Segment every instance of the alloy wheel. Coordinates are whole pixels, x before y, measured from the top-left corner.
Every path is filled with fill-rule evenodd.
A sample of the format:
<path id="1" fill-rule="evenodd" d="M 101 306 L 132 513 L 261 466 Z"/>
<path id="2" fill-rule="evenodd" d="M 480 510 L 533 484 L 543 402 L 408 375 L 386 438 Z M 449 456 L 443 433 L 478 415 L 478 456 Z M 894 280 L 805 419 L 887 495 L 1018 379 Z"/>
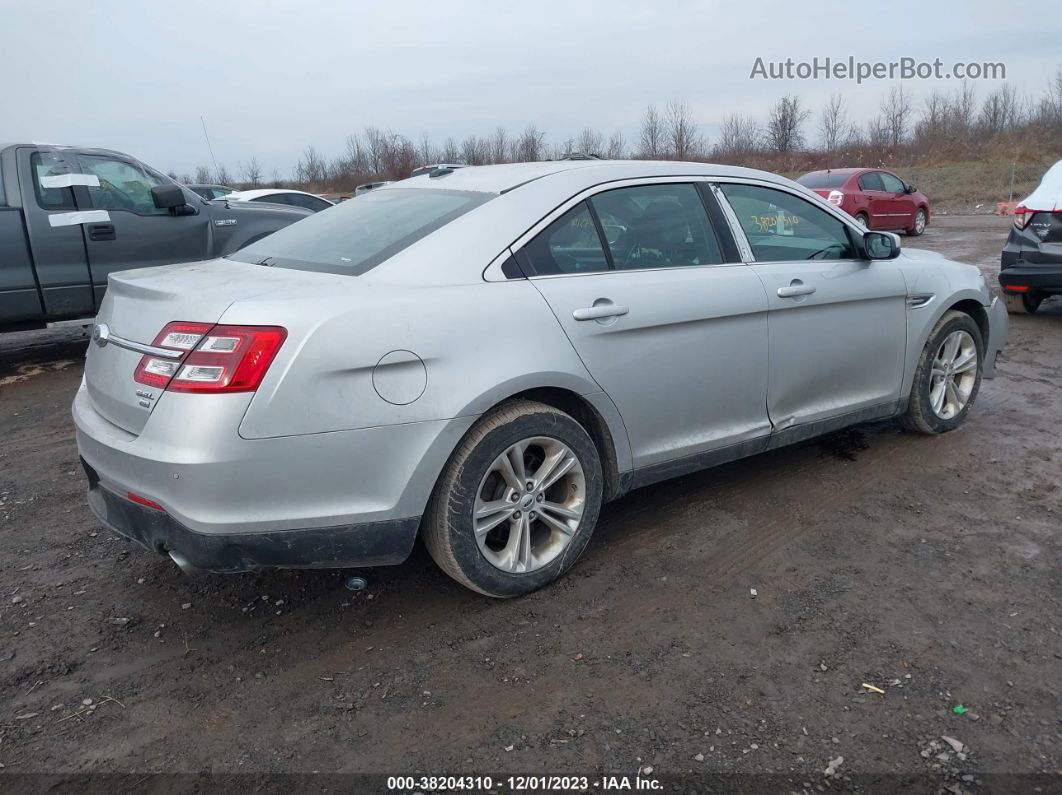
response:
<path id="1" fill-rule="evenodd" d="M 574 452 L 564 443 L 549 437 L 531 437 L 511 445 L 492 462 L 477 491 L 473 511 L 474 533 L 480 552 L 495 567 L 509 573 L 518 574 L 534 571 L 547 565 L 564 551 L 578 528 L 584 512 L 586 488 L 583 468 Z"/>
<path id="2" fill-rule="evenodd" d="M 975 385 L 977 376 L 978 353 L 976 344 L 973 338 L 967 331 L 959 329 L 947 335 L 938 348 L 934 358 L 930 378 L 929 398 L 931 407 L 935 414 L 942 419 L 951 419 L 961 413 L 969 401 Z"/>

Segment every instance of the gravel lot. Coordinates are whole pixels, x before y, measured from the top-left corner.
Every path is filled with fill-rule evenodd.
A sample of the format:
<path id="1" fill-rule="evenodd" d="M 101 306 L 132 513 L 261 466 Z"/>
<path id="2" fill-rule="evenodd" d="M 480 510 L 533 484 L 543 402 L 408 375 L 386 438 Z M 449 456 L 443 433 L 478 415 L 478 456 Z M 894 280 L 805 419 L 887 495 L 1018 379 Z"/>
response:
<path id="1" fill-rule="evenodd" d="M 1056 299 L 1037 316 L 1014 318 L 997 380 L 986 382 L 965 428 L 939 439 L 906 435 L 890 423 L 868 425 L 636 492 L 607 507 L 585 557 L 561 583 L 526 598 L 502 603 L 478 597 L 441 575 L 421 549 L 403 566 L 365 571 L 370 587 L 357 595 L 342 587 L 348 572 L 290 572 L 188 578 L 168 561 L 114 537 L 96 522 L 85 505 L 68 406 L 81 376 L 84 332 L 17 333 L 0 337 L 0 773 L 206 772 L 634 773 L 651 765 L 654 775 L 774 773 L 759 783 L 773 790 L 884 788 L 1033 791 L 1062 788 L 1062 538 L 1062 301 Z M 981 266 L 994 279 L 1008 218 L 939 217 L 917 244 Z"/>

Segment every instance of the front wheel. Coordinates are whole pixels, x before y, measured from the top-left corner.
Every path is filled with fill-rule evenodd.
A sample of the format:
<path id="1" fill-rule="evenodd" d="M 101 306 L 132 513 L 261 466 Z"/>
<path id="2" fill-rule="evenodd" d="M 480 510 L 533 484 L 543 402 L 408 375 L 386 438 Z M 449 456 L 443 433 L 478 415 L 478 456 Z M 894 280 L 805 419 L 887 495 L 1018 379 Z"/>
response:
<path id="1" fill-rule="evenodd" d="M 859 225 L 865 229 L 870 229 L 870 224 L 869 217 L 866 213 L 860 212 L 854 216 L 855 220 Z"/>
<path id="2" fill-rule="evenodd" d="M 1004 292 L 1003 295 L 1005 305 L 1009 314 L 1032 314 L 1036 312 L 1042 302 L 1041 298 L 1031 296 L 1026 293 L 1018 294 Z"/>
<path id="3" fill-rule="evenodd" d="M 917 210 L 914 218 L 912 227 L 905 232 L 909 236 L 921 236 L 924 232 L 926 228 L 928 219 L 926 211 L 921 208 Z"/>
<path id="4" fill-rule="evenodd" d="M 443 571 L 465 586 L 488 596 L 503 598 L 525 594 L 552 582 L 574 564 L 588 543 L 599 515 L 603 486 L 602 468 L 597 450 L 586 430 L 569 415 L 544 404 L 520 399 L 498 407 L 481 418 L 466 435 L 449 460 L 425 513 L 424 539 L 430 554 Z"/>
<path id="5" fill-rule="evenodd" d="M 901 423 L 909 430 L 925 434 L 938 434 L 954 430 L 963 423 L 979 391 L 982 375 L 984 345 L 979 328 L 973 318 L 962 312 L 951 310 L 944 314 L 933 329 L 919 359 L 913 382 L 907 411 L 901 418 Z"/>

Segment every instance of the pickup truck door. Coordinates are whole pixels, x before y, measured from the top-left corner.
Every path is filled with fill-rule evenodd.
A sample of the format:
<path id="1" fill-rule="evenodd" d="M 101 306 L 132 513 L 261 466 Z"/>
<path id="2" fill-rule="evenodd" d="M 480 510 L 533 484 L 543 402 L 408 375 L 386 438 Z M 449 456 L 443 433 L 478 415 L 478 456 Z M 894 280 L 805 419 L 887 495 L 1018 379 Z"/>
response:
<path id="1" fill-rule="evenodd" d="M 100 306 L 109 273 L 117 271 L 204 259 L 210 256 L 212 231 L 210 227 L 211 216 L 205 203 L 188 190 L 187 214 L 177 214 L 155 207 L 151 192 L 152 187 L 172 184 L 168 179 L 152 171 L 136 161 L 111 152 L 78 151 L 81 172 L 100 183 L 75 188 L 79 210 L 106 211 L 108 218 L 84 224 L 84 237 L 96 309 Z"/>
<path id="2" fill-rule="evenodd" d="M 64 184 L 79 168 L 76 157 L 71 150 L 59 147 L 51 148 L 20 147 L 16 151 L 16 166 L 26 233 L 35 268 L 45 317 L 51 319 L 88 314 L 95 311 L 82 226 L 78 223 L 77 208 L 72 188 Z"/>

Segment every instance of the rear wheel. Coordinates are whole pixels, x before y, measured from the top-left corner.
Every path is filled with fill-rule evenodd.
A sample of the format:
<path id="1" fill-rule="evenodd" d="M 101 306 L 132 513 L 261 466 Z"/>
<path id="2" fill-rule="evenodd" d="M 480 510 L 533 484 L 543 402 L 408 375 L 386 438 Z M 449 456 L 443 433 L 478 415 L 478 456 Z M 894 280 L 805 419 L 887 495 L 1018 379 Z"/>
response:
<path id="1" fill-rule="evenodd" d="M 870 227 L 869 217 L 866 213 L 860 212 L 854 216 L 857 223 L 865 229 L 869 229 Z"/>
<path id="2" fill-rule="evenodd" d="M 928 219 L 926 211 L 919 207 L 915 215 L 912 227 L 905 232 L 909 236 L 919 236 L 923 234 L 926 228 Z"/>
<path id="3" fill-rule="evenodd" d="M 1025 294 L 1017 294 L 1004 292 L 1003 295 L 1005 305 L 1009 314 L 1031 314 L 1036 312 L 1042 302 L 1042 298 Z"/>
<path id="4" fill-rule="evenodd" d="M 901 423 L 909 430 L 926 434 L 938 434 L 953 430 L 963 423 L 979 391 L 982 374 L 984 348 L 980 330 L 973 318 L 962 312 L 952 310 L 945 313 L 934 327 L 919 359 L 909 399 L 908 411 L 901 417 Z"/>
<path id="5" fill-rule="evenodd" d="M 600 510 L 603 480 L 599 454 L 589 435 L 571 416 L 541 403 L 521 400 L 502 405 L 478 420 L 451 457 L 432 496 L 425 517 L 424 539 L 428 550 L 441 569 L 462 584 L 487 596 L 506 598 L 528 593 L 553 581 L 574 564 L 588 543 Z"/>

